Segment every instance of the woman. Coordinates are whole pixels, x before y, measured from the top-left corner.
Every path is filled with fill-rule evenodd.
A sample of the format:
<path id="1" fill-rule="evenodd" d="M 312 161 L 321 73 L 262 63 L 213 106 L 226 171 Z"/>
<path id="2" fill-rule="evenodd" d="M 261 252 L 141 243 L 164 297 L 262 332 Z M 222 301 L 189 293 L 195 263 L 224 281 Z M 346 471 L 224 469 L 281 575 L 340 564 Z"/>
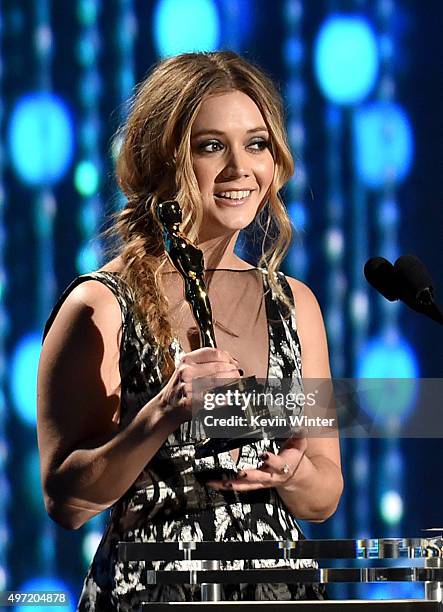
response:
<path id="1" fill-rule="evenodd" d="M 117 541 L 246 540 L 301 538 L 296 518 L 322 522 L 334 512 L 343 489 L 337 438 L 292 439 L 266 447 L 262 440 L 206 459 L 196 459 L 189 433 L 193 379 L 204 377 L 238 379 L 242 374 L 272 379 L 288 378 L 300 386 L 301 373 L 308 378 L 330 378 L 325 332 L 318 304 L 308 287 L 276 271 L 291 239 L 290 222 L 278 192 L 293 172 L 293 162 L 287 146 L 279 98 L 270 80 L 231 51 L 182 55 L 162 61 L 140 87 L 133 102 L 117 163 L 117 179 L 128 200 L 112 229 L 121 240 L 115 257 L 97 272 L 76 278 L 60 297 L 46 325 L 39 369 L 38 396 L 38 431 L 45 502 L 49 515 L 64 528 L 77 529 L 98 512 L 113 507 L 109 523 L 85 580 L 78 610 L 139 610 L 141 601 L 198 601 L 199 587 L 155 587 L 144 584 L 144 563 L 120 564 L 116 551 Z M 197 244 L 204 254 L 218 349 L 198 348 L 198 334 L 187 303 L 183 305 L 183 282 L 166 258 L 156 204 L 169 198 L 179 201 L 183 215 L 182 233 Z M 235 599 L 322 599 L 322 590 L 314 585 L 227 585 L 224 597 Z M 254 219 L 275 235 L 256 269 L 233 252 L 237 237 Z M 199 472 L 216 467 L 237 473 L 227 481 L 199 479 Z M 225 563 L 227 569 L 244 567 L 240 560 Z M 312 561 L 297 561 L 293 567 L 312 566 Z"/>

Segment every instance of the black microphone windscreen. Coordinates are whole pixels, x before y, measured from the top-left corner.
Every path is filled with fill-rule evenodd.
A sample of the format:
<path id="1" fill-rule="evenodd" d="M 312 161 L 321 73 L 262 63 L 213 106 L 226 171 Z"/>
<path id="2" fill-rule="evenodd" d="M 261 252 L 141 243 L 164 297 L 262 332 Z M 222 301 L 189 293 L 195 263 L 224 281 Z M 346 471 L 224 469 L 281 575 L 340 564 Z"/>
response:
<path id="1" fill-rule="evenodd" d="M 427 299 L 432 301 L 433 289 L 433 281 L 428 271 L 422 261 L 417 257 L 413 255 L 404 255 L 397 259 L 394 265 L 395 273 L 398 279 L 400 290 L 400 299 L 412 307 L 415 308 L 420 305 L 424 293 L 428 293 Z"/>
<path id="2" fill-rule="evenodd" d="M 394 301 L 399 298 L 398 285 L 393 265 L 387 260 L 381 257 L 374 257 L 367 261 L 364 268 L 364 274 L 368 282 L 387 299 L 390 301 Z"/>
<path id="3" fill-rule="evenodd" d="M 398 258 L 394 265 L 395 272 L 401 282 L 407 284 L 417 292 L 428 287 L 433 288 L 433 281 L 427 269 L 421 260 L 417 257 L 413 255 L 405 255 Z"/>

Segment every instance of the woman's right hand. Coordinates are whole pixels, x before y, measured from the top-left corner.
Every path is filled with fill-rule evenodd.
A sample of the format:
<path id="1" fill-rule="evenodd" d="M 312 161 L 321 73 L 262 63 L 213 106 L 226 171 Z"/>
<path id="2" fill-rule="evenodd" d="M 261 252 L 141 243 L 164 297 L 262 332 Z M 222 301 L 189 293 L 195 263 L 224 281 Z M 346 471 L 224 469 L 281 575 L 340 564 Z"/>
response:
<path id="1" fill-rule="evenodd" d="M 238 379 L 242 373 L 239 367 L 239 362 L 226 351 L 216 348 L 203 347 L 192 351 L 183 356 L 168 382 L 160 392 L 161 405 L 164 412 L 180 422 L 184 422 L 191 419 L 203 399 L 202 394 L 216 384 L 215 379 Z"/>

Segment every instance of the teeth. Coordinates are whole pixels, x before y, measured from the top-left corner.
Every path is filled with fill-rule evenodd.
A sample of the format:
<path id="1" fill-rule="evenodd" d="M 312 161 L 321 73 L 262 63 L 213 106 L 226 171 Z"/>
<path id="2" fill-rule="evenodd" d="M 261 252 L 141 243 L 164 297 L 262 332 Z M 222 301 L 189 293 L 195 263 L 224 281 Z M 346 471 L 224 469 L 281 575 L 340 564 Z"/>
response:
<path id="1" fill-rule="evenodd" d="M 241 191 L 234 191 L 222 192 L 216 195 L 227 198 L 234 199 L 241 199 L 247 197 L 252 192 L 249 190 L 245 190 Z"/>

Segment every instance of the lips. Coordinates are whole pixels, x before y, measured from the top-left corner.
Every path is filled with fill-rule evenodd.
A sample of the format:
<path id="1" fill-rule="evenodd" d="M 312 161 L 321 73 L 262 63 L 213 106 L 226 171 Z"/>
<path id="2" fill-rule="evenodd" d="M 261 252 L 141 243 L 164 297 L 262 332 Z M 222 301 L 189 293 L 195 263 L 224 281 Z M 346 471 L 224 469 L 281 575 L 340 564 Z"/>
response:
<path id="1" fill-rule="evenodd" d="M 229 198 L 221 196 L 214 194 L 214 198 L 216 202 L 225 206 L 234 207 L 240 206 L 241 205 L 248 201 L 249 198 L 251 197 L 252 191 L 251 192 L 248 196 L 238 199 Z"/>
<path id="2" fill-rule="evenodd" d="M 256 188 L 239 188 L 231 187 L 230 189 L 218 190 L 218 193 L 215 193 L 214 196 L 216 203 L 224 206 L 233 207 L 239 206 L 247 202 L 251 196 L 256 190 Z M 227 193 L 227 194 L 238 192 L 249 192 L 249 194 L 241 198 L 237 198 L 227 197 L 221 194 Z"/>

